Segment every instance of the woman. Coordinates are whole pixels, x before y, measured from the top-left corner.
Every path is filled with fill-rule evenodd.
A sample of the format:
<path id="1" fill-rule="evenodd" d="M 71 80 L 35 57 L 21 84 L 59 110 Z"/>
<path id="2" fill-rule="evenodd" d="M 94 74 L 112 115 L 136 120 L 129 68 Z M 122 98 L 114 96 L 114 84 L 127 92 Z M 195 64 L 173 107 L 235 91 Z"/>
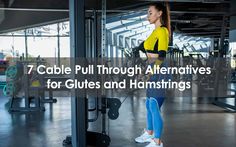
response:
<path id="1" fill-rule="evenodd" d="M 154 65 L 161 66 L 165 66 L 163 62 L 166 56 L 166 53 L 168 49 L 170 29 L 169 9 L 167 5 L 166 6 L 161 3 L 154 3 L 149 6 L 148 13 L 148 20 L 150 23 L 155 25 L 155 29 L 149 37 L 144 41 L 143 46 L 147 53 L 149 64 Z M 147 91 L 146 107 L 147 111 L 147 127 L 143 134 L 135 139 L 136 142 L 140 143 L 151 142 L 145 147 L 163 147 L 163 143 L 161 141 L 161 137 L 163 126 L 162 118 L 160 113 L 160 109 L 164 100 L 165 93 L 165 89 L 154 89 L 148 88 Z M 155 75 L 149 75 L 149 81 L 159 81 L 164 79 L 165 75 L 159 75 L 153 74 Z"/>

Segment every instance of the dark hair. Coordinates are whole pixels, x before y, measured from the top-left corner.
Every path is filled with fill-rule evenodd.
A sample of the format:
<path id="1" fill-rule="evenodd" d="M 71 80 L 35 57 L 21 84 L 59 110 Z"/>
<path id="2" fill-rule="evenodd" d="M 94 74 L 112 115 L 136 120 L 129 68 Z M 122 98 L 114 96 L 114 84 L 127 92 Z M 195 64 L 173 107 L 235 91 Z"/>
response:
<path id="1" fill-rule="evenodd" d="M 150 4 L 150 6 L 154 6 L 157 10 L 162 11 L 161 22 L 163 26 L 167 28 L 169 32 L 169 36 L 171 36 L 171 29 L 170 20 L 169 5 L 168 3 L 162 4 L 164 3 L 157 2 L 155 3 Z"/>

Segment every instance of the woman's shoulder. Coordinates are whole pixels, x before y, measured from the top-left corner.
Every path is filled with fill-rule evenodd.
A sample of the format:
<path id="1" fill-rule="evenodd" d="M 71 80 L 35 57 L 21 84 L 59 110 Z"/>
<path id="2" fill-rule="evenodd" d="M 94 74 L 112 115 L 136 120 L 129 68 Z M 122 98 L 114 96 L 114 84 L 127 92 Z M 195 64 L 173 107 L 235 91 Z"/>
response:
<path id="1" fill-rule="evenodd" d="M 158 27 L 155 31 L 156 33 L 160 35 L 161 33 L 163 35 L 168 34 L 168 29 L 164 26 L 160 26 L 162 27 Z"/>
<path id="2" fill-rule="evenodd" d="M 167 27 L 163 26 L 161 26 L 161 28 L 160 26 L 158 30 L 161 31 L 168 31 Z"/>

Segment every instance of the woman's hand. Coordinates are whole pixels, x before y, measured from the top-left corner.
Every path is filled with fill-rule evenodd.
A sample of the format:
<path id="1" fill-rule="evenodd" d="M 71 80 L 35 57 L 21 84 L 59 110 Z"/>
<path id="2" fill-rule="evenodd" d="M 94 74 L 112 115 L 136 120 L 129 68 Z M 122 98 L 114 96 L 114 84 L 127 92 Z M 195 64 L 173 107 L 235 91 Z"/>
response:
<path id="1" fill-rule="evenodd" d="M 148 74 L 144 76 L 143 81 L 147 82 L 147 80 L 148 82 L 153 74 L 151 73 Z"/>

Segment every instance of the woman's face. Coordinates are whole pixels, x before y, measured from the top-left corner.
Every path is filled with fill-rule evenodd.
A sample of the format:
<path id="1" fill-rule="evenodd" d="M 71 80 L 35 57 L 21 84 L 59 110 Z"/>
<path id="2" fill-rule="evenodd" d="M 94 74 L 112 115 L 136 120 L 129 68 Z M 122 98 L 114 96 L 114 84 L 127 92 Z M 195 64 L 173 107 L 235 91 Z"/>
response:
<path id="1" fill-rule="evenodd" d="M 158 20 L 159 20 L 162 14 L 162 11 L 158 11 L 155 7 L 156 6 L 150 6 L 148 10 L 148 13 L 147 18 L 150 23 L 151 24 L 157 23 L 155 22 Z"/>

